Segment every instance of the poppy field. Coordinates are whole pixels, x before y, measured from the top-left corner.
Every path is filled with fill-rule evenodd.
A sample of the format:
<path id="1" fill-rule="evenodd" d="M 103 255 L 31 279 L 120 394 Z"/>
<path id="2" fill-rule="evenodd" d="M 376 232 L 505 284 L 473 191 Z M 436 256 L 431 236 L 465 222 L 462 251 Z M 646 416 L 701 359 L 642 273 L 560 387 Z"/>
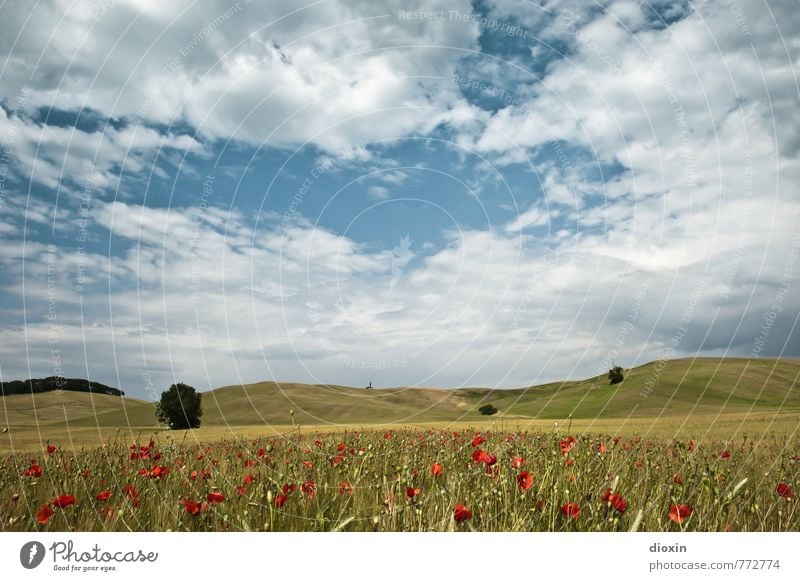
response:
<path id="1" fill-rule="evenodd" d="M 177 440 L 163 433 L 132 444 L 113 443 L 75 453 L 52 441 L 37 454 L 4 455 L 0 460 L 0 529 L 7 531 L 665 531 L 800 531 L 800 516 L 794 494 L 800 484 L 800 453 L 777 435 L 753 441 L 743 437 L 734 442 L 654 439 L 551 432 L 454 431 L 430 428 L 299 434 L 204 443 Z"/>

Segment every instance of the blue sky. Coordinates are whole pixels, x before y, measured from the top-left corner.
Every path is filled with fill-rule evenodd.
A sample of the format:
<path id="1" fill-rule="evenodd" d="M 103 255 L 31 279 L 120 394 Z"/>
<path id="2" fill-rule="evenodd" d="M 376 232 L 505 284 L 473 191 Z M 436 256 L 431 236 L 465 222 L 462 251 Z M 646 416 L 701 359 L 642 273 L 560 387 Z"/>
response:
<path id="1" fill-rule="evenodd" d="M 144 398 L 178 380 L 203 388 L 269 379 L 350 385 L 517 386 L 602 373 L 612 358 L 626 366 L 679 356 L 800 356 L 797 332 L 800 162 L 797 62 L 800 57 L 800 15 L 790 0 L 742 6 L 723 1 L 685 2 L 366 1 L 166 3 L 126 0 L 80 5 L 52 0 L 35 5 L 5 4 L 0 10 L 0 140 L 0 269 L 0 377 L 5 380 L 61 374 L 98 380 Z"/>

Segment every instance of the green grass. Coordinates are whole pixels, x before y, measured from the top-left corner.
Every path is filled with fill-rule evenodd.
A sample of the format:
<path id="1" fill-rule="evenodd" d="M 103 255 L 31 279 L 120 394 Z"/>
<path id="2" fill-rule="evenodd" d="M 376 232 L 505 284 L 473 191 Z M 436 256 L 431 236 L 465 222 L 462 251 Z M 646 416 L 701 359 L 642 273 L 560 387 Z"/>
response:
<path id="1" fill-rule="evenodd" d="M 627 371 L 621 384 L 610 386 L 604 376 L 578 381 L 567 381 L 513 390 L 493 390 L 478 388 L 450 390 L 428 388 L 358 389 L 350 387 L 270 382 L 224 387 L 203 393 L 203 427 L 233 428 L 240 426 L 290 425 L 319 426 L 394 424 L 410 425 L 509 420 L 609 420 L 628 421 L 645 418 L 713 418 L 718 415 L 800 411 L 800 359 L 779 359 L 699 358 L 650 363 Z M 136 399 L 72 392 L 0 397 L 0 424 L 8 425 L 12 430 L 37 429 L 41 431 L 89 428 L 123 428 L 134 431 L 156 428 L 153 404 Z M 490 417 L 481 416 L 476 409 L 485 403 L 494 404 L 501 412 Z"/>

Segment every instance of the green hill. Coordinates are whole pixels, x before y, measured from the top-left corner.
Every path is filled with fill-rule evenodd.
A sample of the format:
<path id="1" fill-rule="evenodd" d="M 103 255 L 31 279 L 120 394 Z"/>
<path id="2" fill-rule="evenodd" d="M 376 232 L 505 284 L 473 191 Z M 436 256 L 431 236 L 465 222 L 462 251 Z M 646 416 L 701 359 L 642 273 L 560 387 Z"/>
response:
<path id="1" fill-rule="evenodd" d="M 552 419 L 613 418 L 684 417 L 689 414 L 741 413 L 751 411 L 800 410 L 800 359 L 776 359 L 696 358 L 654 362 L 626 371 L 623 383 L 611 386 L 605 376 L 576 381 L 567 381 L 511 390 L 411 388 L 374 389 L 369 390 L 337 386 L 270 382 L 222 387 L 203 394 L 203 426 L 286 425 L 293 421 L 304 425 L 410 423 L 465 420 L 478 421 L 483 418 L 476 408 L 489 402 L 499 409 L 499 414 L 491 417 Z M 0 399 L 0 422 L 6 419 L 10 426 L 57 425 L 76 427 L 155 426 L 153 404 L 136 399 L 71 392 L 7 396 Z"/>

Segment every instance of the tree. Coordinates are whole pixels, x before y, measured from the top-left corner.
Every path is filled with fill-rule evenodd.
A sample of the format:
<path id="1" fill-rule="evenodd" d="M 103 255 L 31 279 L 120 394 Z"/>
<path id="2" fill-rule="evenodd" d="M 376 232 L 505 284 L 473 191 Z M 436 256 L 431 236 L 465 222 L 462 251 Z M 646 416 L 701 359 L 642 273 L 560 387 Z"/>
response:
<path id="1" fill-rule="evenodd" d="M 615 365 L 609 370 L 608 377 L 611 385 L 613 385 L 622 382 L 624 378 L 623 373 L 623 368 Z"/>
<path id="2" fill-rule="evenodd" d="M 161 398 L 156 410 L 158 421 L 166 423 L 173 429 L 188 429 L 199 428 L 202 411 L 201 399 L 203 394 L 197 392 L 194 387 L 181 383 L 171 385 L 169 389 L 161 394 Z"/>
<path id="3" fill-rule="evenodd" d="M 483 415 L 493 415 L 498 412 L 497 408 L 491 404 L 485 404 L 479 408 L 479 412 Z"/>

